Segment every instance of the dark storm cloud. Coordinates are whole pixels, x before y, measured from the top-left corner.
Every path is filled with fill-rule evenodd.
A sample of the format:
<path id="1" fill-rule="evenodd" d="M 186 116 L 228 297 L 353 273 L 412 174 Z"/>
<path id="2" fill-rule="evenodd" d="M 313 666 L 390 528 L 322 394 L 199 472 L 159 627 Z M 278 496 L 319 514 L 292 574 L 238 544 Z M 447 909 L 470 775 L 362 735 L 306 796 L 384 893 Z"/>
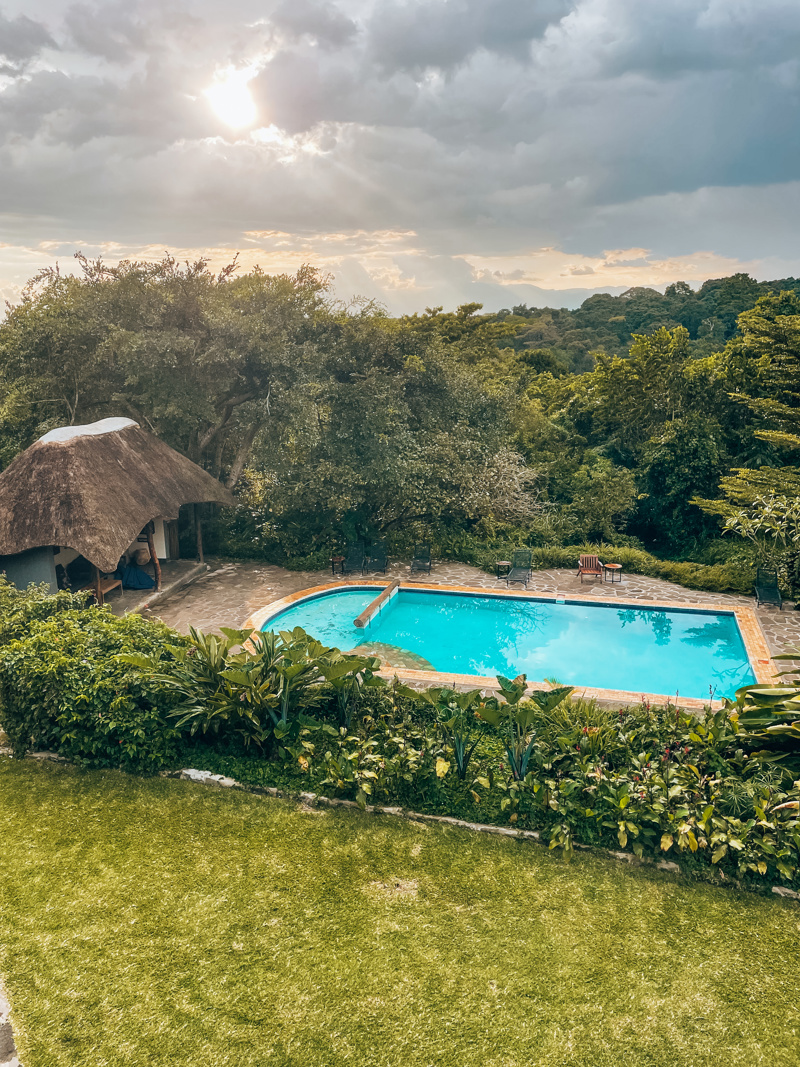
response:
<path id="1" fill-rule="evenodd" d="M 291 38 L 301 38 L 305 36 L 331 46 L 342 46 L 349 42 L 358 32 L 357 24 L 332 3 L 309 0 L 283 0 L 272 12 L 270 21 L 274 26 L 283 31 Z"/>
<path id="2" fill-rule="evenodd" d="M 24 15 L 20 15 L 14 18 L 8 18 L 0 11 L 0 74 L 14 74 L 21 70 L 46 47 L 55 47 L 55 42 L 45 27 L 39 23 Z"/>
<path id="3" fill-rule="evenodd" d="M 375 60 L 384 67 L 418 72 L 430 68 L 450 70 L 481 49 L 526 59 L 531 40 L 540 36 L 553 23 L 568 13 L 573 4 L 568 0 L 442 0 L 432 3 L 427 0 L 412 0 L 403 4 L 392 0 L 376 7 L 368 26 L 369 45 Z"/>

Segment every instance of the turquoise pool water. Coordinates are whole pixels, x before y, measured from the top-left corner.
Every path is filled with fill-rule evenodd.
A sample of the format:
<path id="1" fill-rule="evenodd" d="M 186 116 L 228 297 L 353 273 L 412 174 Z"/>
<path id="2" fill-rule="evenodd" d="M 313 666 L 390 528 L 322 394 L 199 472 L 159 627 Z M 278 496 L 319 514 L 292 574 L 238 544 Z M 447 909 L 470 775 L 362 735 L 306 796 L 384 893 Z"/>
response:
<path id="1" fill-rule="evenodd" d="M 712 688 L 715 697 L 731 696 L 738 687 L 755 681 L 734 614 L 625 607 L 614 604 L 563 603 L 497 596 L 474 596 L 417 590 L 400 590 L 366 629 L 357 629 L 352 622 L 378 594 L 374 588 L 333 591 L 296 604 L 265 622 L 264 630 L 289 629 L 298 625 L 325 643 L 345 650 L 371 643 L 393 646 L 413 654 L 405 665 L 412 666 L 414 656 L 423 658 L 437 671 L 492 676 L 498 673 L 512 677 L 524 672 L 532 680 L 550 678 L 580 686 L 707 698 Z"/>

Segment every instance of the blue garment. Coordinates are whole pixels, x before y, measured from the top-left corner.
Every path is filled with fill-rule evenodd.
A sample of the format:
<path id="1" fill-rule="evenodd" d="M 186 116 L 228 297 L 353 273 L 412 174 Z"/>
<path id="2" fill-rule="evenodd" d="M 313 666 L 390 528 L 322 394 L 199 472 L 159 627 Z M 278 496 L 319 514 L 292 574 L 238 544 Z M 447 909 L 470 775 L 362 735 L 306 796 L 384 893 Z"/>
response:
<path id="1" fill-rule="evenodd" d="M 139 589 L 144 590 L 154 588 L 156 584 L 155 580 L 141 568 L 134 564 L 130 564 L 119 569 L 118 573 L 122 581 L 123 588 L 128 589 Z"/>

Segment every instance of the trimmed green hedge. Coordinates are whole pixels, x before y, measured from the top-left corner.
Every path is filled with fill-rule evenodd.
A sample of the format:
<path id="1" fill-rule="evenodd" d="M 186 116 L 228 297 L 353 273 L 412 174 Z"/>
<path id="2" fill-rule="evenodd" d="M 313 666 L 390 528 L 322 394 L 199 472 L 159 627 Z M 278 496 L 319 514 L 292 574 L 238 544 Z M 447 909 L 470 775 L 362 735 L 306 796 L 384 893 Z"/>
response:
<path id="1" fill-rule="evenodd" d="M 76 762 L 149 773 L 174 764 L 181 754 L 180 735 L 168 715 L 177 698 L 116 658 L 121 653 L 154 655 L 186 640 L 165 625 L 134 614 L 118 618 L 105 609 L 72 607 L 76 599 L 69 594 L 45 598 L 39 589 L 21 593 L 4 584 L 0 589 L 3 606 L 8 613 L 0 626 L 0 723 L 19 757 L 29 749 L 50 749 Z"/>

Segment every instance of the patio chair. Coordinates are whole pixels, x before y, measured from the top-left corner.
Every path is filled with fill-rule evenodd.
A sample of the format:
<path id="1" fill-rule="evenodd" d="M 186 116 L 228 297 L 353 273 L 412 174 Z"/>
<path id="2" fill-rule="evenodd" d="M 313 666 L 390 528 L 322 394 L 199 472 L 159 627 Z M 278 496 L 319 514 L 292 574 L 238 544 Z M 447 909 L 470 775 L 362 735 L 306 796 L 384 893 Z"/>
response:
<path id="1" fill-rule="evenodd" d="M 365 572 L 382 573 L 385 575 L 388 563 L 388 556 L 385 544 L 381 543 L 376 543 L 370 547 L 367 561 L 365 567 Z"/>
<path id="2" fill-rule="evenodd" d="M 412 574 L 416 571 L 424 571 L 430 574 L 431 568 L 431 552 L 429 543 L 421 543 L 415 547 L 410 569 Z"/>
<path id="3" fill-rule="evenodd" d="M 523 583 L 526 589 L 531 575 L 532 567 L 532 554 L 530 549 L 516 549 L 513 554 L 511 566 L 506 577 L 507 588 L 510 582 L 516 582 Z"/>
<path id="4" fill-rule="evenodd" d="M 345 557 L 342 563 L 342 575 L 357 572 L 363 573 L 365 554 L 364 545 L 363 541 L 348 543 L 345 552 Z"/>
<path id="5" fill-rule="evenodd" d="M 763 603 L 777 603 L 782 611 L 782 598 L 779 587 L 777 571 L 772 569 L 758 567 L 754 587 L 758 607 Z"/>
<path id="6" fill-rule="evenodd" d="M 581 577 L 581 583 L 582 585 L 584 576 L 595 578 L 603 578 L 603 565 L 596 555 L 581 555 L 579 559 L 579 569 L 576 575 Z"/>

